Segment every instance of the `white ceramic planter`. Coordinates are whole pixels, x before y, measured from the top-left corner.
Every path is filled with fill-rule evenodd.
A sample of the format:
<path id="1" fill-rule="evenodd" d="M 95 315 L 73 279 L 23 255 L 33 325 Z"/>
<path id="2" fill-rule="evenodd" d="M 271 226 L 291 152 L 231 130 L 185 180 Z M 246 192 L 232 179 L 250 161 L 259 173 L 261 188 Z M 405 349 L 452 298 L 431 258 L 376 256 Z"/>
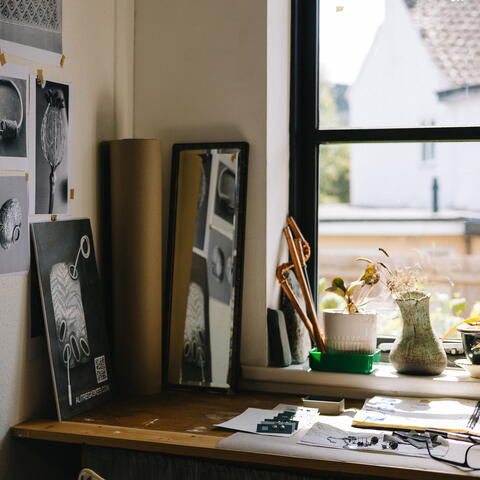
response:
<path id="1" fill-rule="evenodd" d="M 372 312 L 358 313 L 349 313 L 342 310 L 332 310 L 323 311 L 324 317 L 325 332 L 327 348 L 329 352 L 359 353 L 366 353 L 371 354 L 376 351 L 376 328 L 377 322 L 376 313 Z"/>

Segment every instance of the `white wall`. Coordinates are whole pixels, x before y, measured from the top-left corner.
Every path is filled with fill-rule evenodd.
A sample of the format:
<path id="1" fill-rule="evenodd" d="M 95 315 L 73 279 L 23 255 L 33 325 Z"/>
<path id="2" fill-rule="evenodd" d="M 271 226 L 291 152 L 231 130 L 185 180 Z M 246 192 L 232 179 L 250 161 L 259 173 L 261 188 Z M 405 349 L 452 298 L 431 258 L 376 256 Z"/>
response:
<path id="1" fill-rule="evenodd" d="M 351 125 L 357 127 L 415 127 L 434 118 L 438 124 L 438 103 L 436 91 L 444 86 L 442 76 L 433 63 L 418 31 L 414 26 L 403 1 L 386 1 L 386 18 L 379 30 L 358 77 L 348 92 Z M 420 144 L 355 144 L 350 146 L 351 158 L 351 203 L 357 206 L 409 207 L 429 207 L 431 202 L 431 181 L 436 172 L 431 165 L 422 165 L 422 150 Z"/>
<path id="2" fill-rule="evenodd" d="M 263 365 L 267 362 L 266 339 L 266 304 L 276 304 L 274 268 L 279 257 L 280 231 L 286 216 L 288 183 L 288 97 L 289 19 L 288 0 L 174 0 L 137 0 L 135 26 L 135 137 L 157 137 L 163 142 L 164 162 L 164 221 L 167 221 L 171 152 L 172 144 L 181 142 L 246 141 L 250 143 L 242 327 L 242 363 Z M 273 134 L 266 133 L 270 126 L 277 128 Z M 271 13 L 271 22 L 266 18 Z"/>
<path id="3" fill-rule="evenodd" d="M 414 127 L 433 120 L 435 124 L 448 126 L 479 125 L 480 94 L 476 93 L 451 95 L 442 101 L 438 100 L 437 91 L 450 87 L 445 77 L 435 65 L 425 43 L 421 38 L 418 30 L 413 23 L 403 1 L 386 1 L 386 18 L 354 84 L 349 90 L 350 112 L 351 125 L 359 127 Z M 351 184 L 351 203 L 356 206 L 381 207 L 406 207 L 428 209 L 432 207 L 432 182 L 434 177 L 439 181 L 439 208 L 480 210 L 480 199 L 477 194 L 479 172 L 478 163 L 479 143 L 436 143 L 434 160 L 422 161 L 422 143 L 387 144 L 354 144 L 350 146 Z"/>
<path id="4" fill-rule="evenodd" d="M 47 79 L 72 82 L 74 89 L 72 123 L 75 127 L 72 139 L 72 155 L 70 160 L 71 184 L 75 189 L 76 197 L 70 206 L 72 216 L 86 216 L 91 218 L 95 237 L 98 241 L 99 186 L 98 181 L 98 145 L 100 141 L 114 138 L 116 130 L 121 135 L 130 135 L 128 119 L 124 120 L 125 112 L 131 111 L 132 93 L 129 89 L 128 65 L 133 63 L 127 50 L 123 49 L 117 62 L 115 44 L 116 22 L 122 24 L 121 42 L 128 42 L 129 25 L 133 20 L 130 0 L 104 0 L 100 2 L 92 0 L 64 0 L 63 25 L 64 52 L 67 57 L 64 68 L 45 67 L 7 55 L 7 62 L 27 64 L 33 74 L 37 68 L 43 68 Z M 26 276 L 0 277 L 0 478 L 47 478 L 48 473 L 54 478 L 59 478 L 54 466 L 61 460 L 39 458 L 37 453 L 24 442 L 13 441 L 7 433 L 10 426 L 38 415 L 54 415 L 52 389 L 44 339 L 39 342 L 30 342 L 28 332 L 28 280 Z M 116 84 L 115 73 L 124 69 L 123 81 Z M 114 102 L 115 91 L 122 101 Z"/>

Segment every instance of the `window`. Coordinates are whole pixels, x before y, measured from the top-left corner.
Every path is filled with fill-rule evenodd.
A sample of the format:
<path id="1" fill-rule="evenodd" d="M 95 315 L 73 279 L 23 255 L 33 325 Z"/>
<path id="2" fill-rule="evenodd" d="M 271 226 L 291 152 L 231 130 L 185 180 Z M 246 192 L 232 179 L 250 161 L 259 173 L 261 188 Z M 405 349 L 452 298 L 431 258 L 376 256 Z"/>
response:
<path id="1" fill-rule="evenodd" d="M 351 280 L 359 276 L 360 266 L 356 269 L 354 259 L 359 256 L 377 255 L 379 246 L 388 249 L 397 264 L 420 263 L 426 287 L 432 292 L 432 321 L 438 333 L 442 333 L 462 316 L 478 312 L 480 297 L 480 198 L 477 187 L 480 177 L 480 66 L 477 61 L 480 45 L 474 38 L 480 27 L 480 3 L 475 0 L 293 0 L 291 156 L 291 212 L 297 219 L 313 249 L 309 270 L 311 285 L 317 285 L 319 307 L 331 300 L 321 291 L 333 275 L 342 275 Z M 375 305 L 381 313 L 378 332 L 383 336 L 394 338 L 401 322 L 390 300 Z"/>

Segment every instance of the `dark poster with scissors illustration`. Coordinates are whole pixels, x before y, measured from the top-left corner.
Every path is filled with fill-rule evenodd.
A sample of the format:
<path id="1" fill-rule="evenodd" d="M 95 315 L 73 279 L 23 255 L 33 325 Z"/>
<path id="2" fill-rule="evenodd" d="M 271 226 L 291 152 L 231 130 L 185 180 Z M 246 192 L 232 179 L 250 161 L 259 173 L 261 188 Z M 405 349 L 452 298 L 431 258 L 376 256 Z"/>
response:
<path id="1" fill-rule="evenodd" d="M 109 398 L 111 391 L 111 368 L 100 287 L 95 257 L 90 221 L 85 219 L 31 224 L 32 237 L 36 260 L 42 307 L 45 324 L 58 416 L 60 421 L 88 410 Z"/>

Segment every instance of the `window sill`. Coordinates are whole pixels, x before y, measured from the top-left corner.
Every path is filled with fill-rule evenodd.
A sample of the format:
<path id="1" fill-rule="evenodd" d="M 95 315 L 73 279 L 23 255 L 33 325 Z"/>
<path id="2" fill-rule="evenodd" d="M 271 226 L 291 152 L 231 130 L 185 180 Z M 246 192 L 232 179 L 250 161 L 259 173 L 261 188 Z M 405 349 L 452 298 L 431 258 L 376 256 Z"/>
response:
<path id="1" fill-rule="evenodd" d="M 352 398 L 364 398 L 377 394 L 406 396 L 453 397 L 478 399 L 480 391 L 480 379 L 471 378 L 467 373 L 460 369 L 448 368 L 440 376 L 416 376 L 400 374 L 396 372 L 390 364 L 380 363 L 374 372 L 368 375 L 344 373 L 311 371 L 306 364 L 282 368 L 250 366 L 242 365 L 242 381 L 240 386 L 245 389 L 286 393 L 319 394 Z"/>

